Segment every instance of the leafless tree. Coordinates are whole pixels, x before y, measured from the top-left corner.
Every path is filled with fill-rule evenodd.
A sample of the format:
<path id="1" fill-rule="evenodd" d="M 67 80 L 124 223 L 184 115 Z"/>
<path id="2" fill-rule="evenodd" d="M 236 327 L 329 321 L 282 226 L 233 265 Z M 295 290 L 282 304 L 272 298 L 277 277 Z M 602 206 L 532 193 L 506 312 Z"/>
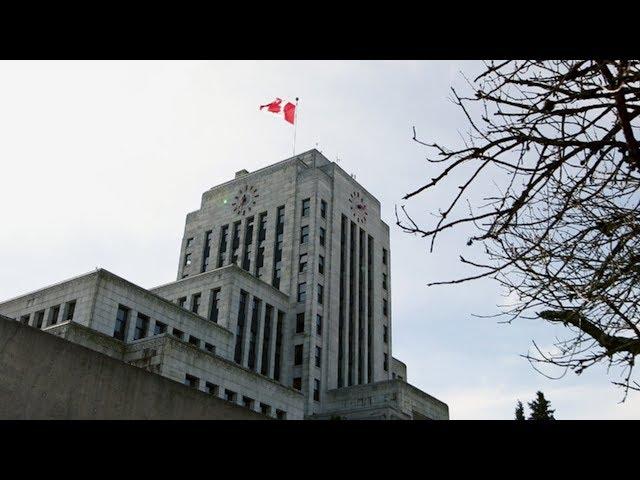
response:
<path id="1" fill-rule="evenodd" d="M 419 227 L 403 205 L 395 220 L 404 231 L 428 238 L 432 252 L 439 232 L 469 226 L 474 233 L 467 243 L 482 242 L 485 258 L 475 261 L 460 256 L 462 262 L 478 270 L 465 278 L 447 279 L 430 284 L 456 284 L 484 277 L 495 278 L 517 301 L 500 311 L 508 323 L 517 318 L 532 318 L 566 327 L 552 348 L 542 349 L 534 343 L 534 353 L 525 355 L 533 364 L 548 363 L 580 373 L 601 361 L 618 371 L 620 380 L 612 382 L 624 389 L 623 402 L 630 389 L 640 390 L 640 385 L 632 375 L 635 359 L 640 352 L 640 212 L 640 148 L 636 139 L 640 112 L 640 62 L 628 60 L 584 60 L 576 61 L 516 61 L 486 62 L 482 74 L 467 83 L 473 94 L 465 97 L 452 88 L 452 100 L 465 113 L 470 127 L 462 146 L 453 149 L 418 139 L 414 126 L 414 140 L 430 150 L 427 160 L 438 170 L 428 182 L 404 196 L 404 200 L 425 194 L 444 183 L 452 172 L 465 172 L 464 179 L 430 225 Z M 499 174 L 508 181 L 480 201 L 469 200 L 468 191 L 484 177 L 493 178 Z"/>

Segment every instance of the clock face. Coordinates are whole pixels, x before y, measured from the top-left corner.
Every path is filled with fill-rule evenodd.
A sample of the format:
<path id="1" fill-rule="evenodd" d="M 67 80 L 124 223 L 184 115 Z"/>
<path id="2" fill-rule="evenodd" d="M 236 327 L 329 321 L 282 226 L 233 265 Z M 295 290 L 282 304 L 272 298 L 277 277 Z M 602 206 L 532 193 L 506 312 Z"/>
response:
<path id="1" fill-rule="evenodd" d="M 361 196 L 359 192 L 353 192 L 349 198 L 350 208 L 357 222 L 364 224 L 366 221 L 368 213 L 367 212 L 367 207 L 362 196 Z"/>
<path id="2" fill-rule="evenodd" d="M 253 186 L 246 185 L 246 186 L 240 188 L 237 194 L 236 194 L 232 203 L 232 207 L 234 212 L 239 215 L 244 215 L 251 212 L 256 204 L 256 199 L 258 196 L 257 189 Z"/>

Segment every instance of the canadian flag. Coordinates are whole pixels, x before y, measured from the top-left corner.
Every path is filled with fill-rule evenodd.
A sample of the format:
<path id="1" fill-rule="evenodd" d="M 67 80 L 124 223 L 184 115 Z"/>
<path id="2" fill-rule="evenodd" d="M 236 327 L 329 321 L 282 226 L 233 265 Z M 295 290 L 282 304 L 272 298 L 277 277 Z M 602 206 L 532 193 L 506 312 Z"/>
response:
<path id="1" fill-rule="evenodd" d="M 283 114 L 284 120 L 294 125 L 295 120 L 295 116 L 296 104 L 295 104 L 291 102 L 286 102 L 282 107 L 283 100 L 277 97 L 273 102 L 263 105 L 259 107 L 260 110 L 267 109 L 267 111 L 274 113 L 278 115 Z M 297 104 L 298 99 L 296 97 L 296 102 Z"/>

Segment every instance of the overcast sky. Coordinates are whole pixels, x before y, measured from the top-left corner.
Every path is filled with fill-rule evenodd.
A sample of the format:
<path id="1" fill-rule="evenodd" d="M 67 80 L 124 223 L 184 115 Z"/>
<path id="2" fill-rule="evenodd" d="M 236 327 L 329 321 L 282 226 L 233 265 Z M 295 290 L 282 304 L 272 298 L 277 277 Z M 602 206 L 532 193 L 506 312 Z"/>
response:
<path id="1" fill-rule="evenodd" d="M 292 127 L 273 115 L 258 111 L 258 106 L 276 98 L 299 98 L 297 152 L 317 148 L 340 165 L 381 201 L 383 218 L 391 227 L 393 354 L 408 365 L 409 382 L 448 403 L 452 419 L 511 419 L 517 398 L 529 402 L 541 388 L 561 419 L 612 418 L 640 418 L 640 393 L 621 404 L 622 392 L 610 384 L 603 367 L 578 375 L 568 372 L 561 380 L 549 380 L 534 371 L 522 356 L 532 347 L 531 339 L 548 346 L 563 331 L 529 320 L 506 325 L 471 315 L 496 313 L 504 299 L 497 285 L 489 281 L 449 287 L 427 287 L 426 282 L 451 278 L 465 272 L 457 260 L 460 253 L 469 254 L 464 231 L 441 236 L 434 253 L 428 253 L 425 240 L 402 233 L 395 224 L 394 206 L 405 204 L 400 197 L 433 176 L 435 167 L 424 162 L 425 149 L 411 140 L 414 124 L 423 139 L 449 145 L 459 144 L 459 132 L 466 131 L 465 118 L 448 99 L 450 85 L 465 86 L 460 71 L 471 77 L 482 65 L 478 62 L 368 62 L 350 61 L 328 62 L 211 62 L 9 62 L 0 62 L 0 206 L 3 226 L 0 238 L 0 301 L 102 267 L 147 288 L 174 280 L 186 212 L 198 209 L 202 192 L 229 179 L 242 168 L 252 171 L 292 155 Z M 427 221 L 447 197 L 446 190 L 405 203 L 416 216 Z"/>

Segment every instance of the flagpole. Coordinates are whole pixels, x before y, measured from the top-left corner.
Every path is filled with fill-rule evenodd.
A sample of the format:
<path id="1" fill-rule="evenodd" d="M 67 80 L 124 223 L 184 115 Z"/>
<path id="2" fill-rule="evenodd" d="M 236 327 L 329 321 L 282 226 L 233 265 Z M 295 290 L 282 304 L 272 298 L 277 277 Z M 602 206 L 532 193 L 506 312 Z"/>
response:
<path id="1" fill-rule="evenodd" d="M 297 96 L 296 98 L 296 103 L 294 113 L 294 123 L 293 144 L 293 156 L 295 156 L 295 152 L 296 134 L 297 125 L 298 107 L 298 102 L 299 98 Z"/>

